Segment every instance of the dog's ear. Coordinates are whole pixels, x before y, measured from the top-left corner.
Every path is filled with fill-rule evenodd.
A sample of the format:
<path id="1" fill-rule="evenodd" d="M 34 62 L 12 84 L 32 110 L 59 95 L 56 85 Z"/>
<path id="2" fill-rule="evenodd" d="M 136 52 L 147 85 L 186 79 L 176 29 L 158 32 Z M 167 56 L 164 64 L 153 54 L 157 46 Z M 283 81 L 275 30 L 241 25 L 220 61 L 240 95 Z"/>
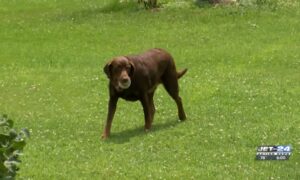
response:
<path id="1" fill-rule="evenodd" d="M 130 66 L 131 66 L 129 74 L 130 77 L 134 76 L 133 75 L 135 70 L 135 66 L 134 66 L 133 62 L 129 61 Z"/>
<path id="2" fill-rule="evenodd" d="M 108 78 L 112 77 L 111 76 L 111 68 L 112 64 L 111 66 L 111 61 L 109 62 L 105 65 L 103 69 Z"/>

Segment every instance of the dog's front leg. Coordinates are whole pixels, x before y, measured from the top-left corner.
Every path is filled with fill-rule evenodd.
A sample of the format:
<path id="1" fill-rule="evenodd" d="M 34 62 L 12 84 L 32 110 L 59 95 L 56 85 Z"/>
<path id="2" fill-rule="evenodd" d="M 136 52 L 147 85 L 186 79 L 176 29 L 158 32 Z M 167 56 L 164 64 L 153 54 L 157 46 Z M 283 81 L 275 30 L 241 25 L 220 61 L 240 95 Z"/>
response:
<path id="1" fill-rule="evenodd" d="M 141 103 L 143 107 L 144 112 L 145 124 L 145 131 L 149 131 L 151 127 L 152 117 L 153 119 L 151 111 L 152 106 L 151 108 L 150 104 L 150 100 L 147 94 L 144 94 L 142 98 L 141 99 Z"/>
<path id="2" fill-rule="evenodd" d="M 107 119 L 103 134 L 102 135 L 102 139 L 106 139 L 110 134 L 110 131 L 112 123 L 113 118 L 116 110 L 118 98 L 116 97 L 110 97 L 108 106 L 108 110 Z"/>

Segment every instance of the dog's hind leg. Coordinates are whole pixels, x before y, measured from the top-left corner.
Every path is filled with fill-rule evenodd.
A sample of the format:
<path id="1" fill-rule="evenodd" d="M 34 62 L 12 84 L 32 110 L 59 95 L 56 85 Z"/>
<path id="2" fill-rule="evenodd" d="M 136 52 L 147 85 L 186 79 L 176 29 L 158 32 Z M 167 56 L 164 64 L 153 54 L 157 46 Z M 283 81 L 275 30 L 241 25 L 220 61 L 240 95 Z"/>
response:
<path id="1" fill-rule="evenodd" d="M 165 88 L 169 95 L 173 98 L 176 103 L 178 109 L 178 113 L 179 119 L 183 121 L 184 120 L 186 119 L 186 115 L 184 111 L 184 109 L 182 103 L 181 97 L 179 95 L 179 89 L 177 75 L 176 71 L 172 72 L 166 72 L 166 74 L 164 74 L 162 78 L 162 82 Z"/>
<path id="2" fill-rule="evenodd" d="M 151 120 L 151 124 L 153 122 L 155 111 L 156 111 L 153 99 L 154 93 L 155 92 L 152 92 L 148 94 L 149 103 L 150 107 Z"/>

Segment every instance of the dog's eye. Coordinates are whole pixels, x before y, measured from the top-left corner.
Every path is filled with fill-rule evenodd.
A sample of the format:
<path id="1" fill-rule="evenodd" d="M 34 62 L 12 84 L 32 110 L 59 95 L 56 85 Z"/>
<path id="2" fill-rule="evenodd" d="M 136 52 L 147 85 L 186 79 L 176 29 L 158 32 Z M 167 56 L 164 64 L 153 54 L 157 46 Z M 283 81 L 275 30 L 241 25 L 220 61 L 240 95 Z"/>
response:
<path id="1" fill-rule="evenodd" d="M 116 69 L 120 70 L 125 66 L 120 65 L 116 67 L 118 68 Z"/>
<path id="2" fill-rule="evenodd" d="M 115 66 L 113 69 L 114 72 L 117 72 L 121 70 L 121 67 L 119 66 Z"/>

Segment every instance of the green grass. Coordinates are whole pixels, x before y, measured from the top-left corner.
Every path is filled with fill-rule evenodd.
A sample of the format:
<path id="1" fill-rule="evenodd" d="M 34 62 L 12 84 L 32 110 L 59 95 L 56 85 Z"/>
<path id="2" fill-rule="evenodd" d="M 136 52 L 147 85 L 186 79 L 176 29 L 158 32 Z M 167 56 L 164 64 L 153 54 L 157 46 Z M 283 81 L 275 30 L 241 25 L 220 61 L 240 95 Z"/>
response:
<path id="1" fill-rule="evenodd" d="M 39 1 L 35 0 L 21 1 L 0 1 L 0 112 L 6 113 L 14 120 L 17 127 L 28 127 L 31 132 L 31 137 L 25 149 L 18 177 L 24 179 L 214 179 L 299 179 L 300 117 L 300 39 L 299 8 L 280 8 L 276 9 L 260 8 L 234 7 L 167 8 L 156 12 L 144 11 L 132 5 L 126 10 L 124 5 L 111 10 L 108 1 L 60 0 Z M 189 72 L 180 80 L 181 94 L 188 119 L 183 123 L 178 122 L 175 104 L 161 86 L 155 94 L 155 104 L 157 109 L 152 132 L 145 134 L 143 130 L 143 115 L 140 103 L 131 103 L 119 101 L 110 139 L 102 142 L 101 135 L 107 112 L 108 90 L 106 77 L 102 70 L 106 62 L 114 56 L 140 52 L 153 47 L 165 48 L 172 53 L 179 69 L 187 67 Z M 295 150 L 289 161 L 275 161 L 259 162 L 254 160 L 256 147 L 263 144 L 291 144 Z"/>

